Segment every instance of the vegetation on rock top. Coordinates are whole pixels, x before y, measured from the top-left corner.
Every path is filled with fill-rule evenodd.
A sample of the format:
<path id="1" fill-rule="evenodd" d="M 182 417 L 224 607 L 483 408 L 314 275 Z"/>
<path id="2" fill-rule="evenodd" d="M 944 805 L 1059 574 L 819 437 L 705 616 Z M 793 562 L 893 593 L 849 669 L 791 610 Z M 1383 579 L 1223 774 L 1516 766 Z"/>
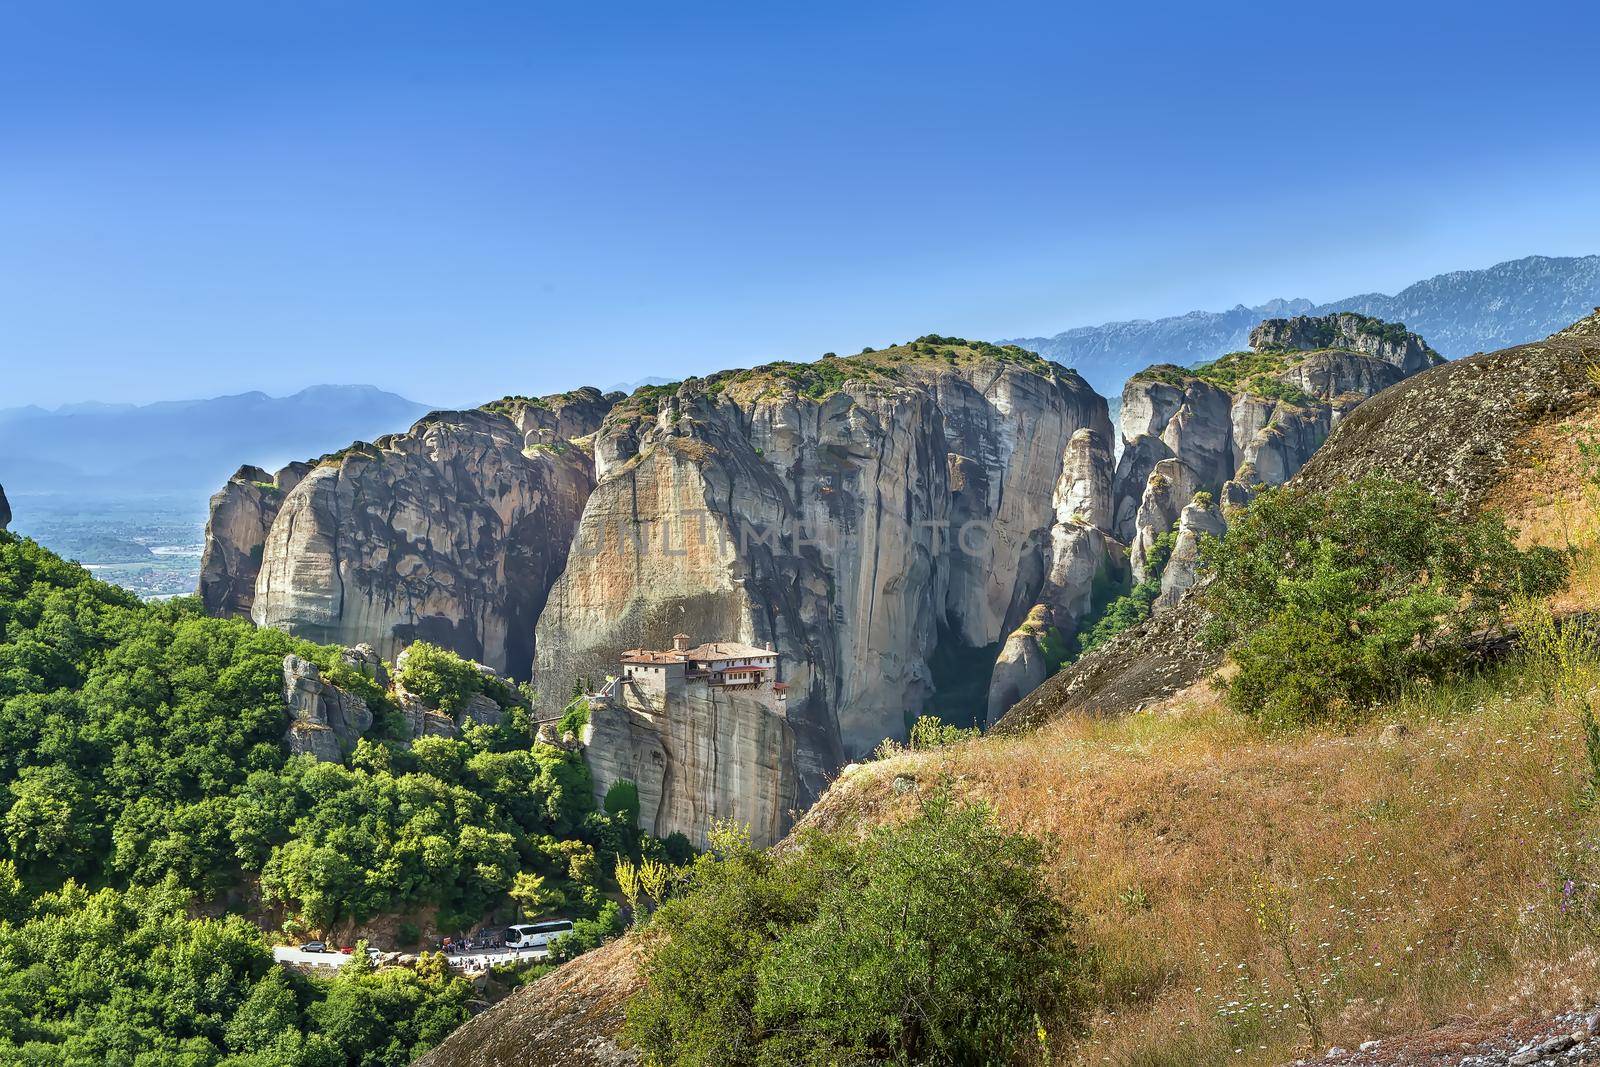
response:
<path id="1" fill-rule="evenodd" d="M 1148 380 L 1161 382 L 1182 388 L 1188 381 L 1199 379 L 1232 394 L 1245 394 L 1275 400 L 1298 407 L 1307 407 L 1318 403 L 1317 399 L 1301 389 L 1282 380 L 1282 375 L 1316 353 L 1296 350 L 1257 352 L 1246 350 L 1225 355 L 1215 360 L 1188 368 L 1167 364 L 1160 364 L 1138 372 L 1131 380 Z"/>

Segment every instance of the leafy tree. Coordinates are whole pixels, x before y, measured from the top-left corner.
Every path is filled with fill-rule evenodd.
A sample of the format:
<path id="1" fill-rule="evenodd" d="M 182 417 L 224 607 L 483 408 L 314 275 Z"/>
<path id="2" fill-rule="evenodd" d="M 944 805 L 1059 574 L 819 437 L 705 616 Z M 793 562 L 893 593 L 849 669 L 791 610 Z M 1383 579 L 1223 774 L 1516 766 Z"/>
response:
<path id="1" fill-rule="evenodd" d="M 0 1062 L 226 1063 L 227 1067 L 262 1067 L 404 1063 L 464 1017 L 467 988 L 444 973 L 351 973 L 324 984 L 280 975 L 254 928 L 235 919 L 190 920 L 191 909 L 212 910 L 247 879 L 257 879 L 267 901 L 286 904 L 298 929 L 432 906 L 443 925 L 464 925 L 509 905 L 519 872 L 540 877 L 584 933 L 564 951 L 594 946 L 620 929 L 620 909 L 607 908 L 599 884 L 618 856 L 657 847 L 621 820 L 598 813 L 582 756 L 533 742 L 529 730 L 513 725 L 468 728 L 459 739 L 426 738 L 412 748 L 396 741 L 384 717 L 399 717 L 375 682 L 341 662 L 341 651 L 237 620 L 208 619 L 192 597 L 149 606 L 26 540 L 0 531 Z M 282 698 L 282 660 L 291 652 L 317 664 L 328 680 L 367 699 L 379 723 L 342 765 L 289 756 L 282 741 L 289 717 Z M 508 702 L 522 695 L 455 656 L 421 651 L 422 685 L 446 705 L 476 684 Z"/>
<path id="2" fill-rule="evenodd" d="M 607 790 L 603 804 L 604 811 L 609 815 L 625 814 L 630 824 L 637 827 L 639 821 L 641 809 L 638 787 L 633 781 L 621 779 L 612 784 Z"/>
<path id="3" fill-rule="evenodd" d="M 1518 550 L 1502 520 L 1488 513 L 1468 518 L 1415 484 L 1369 476 L 1324 493 L 1294 485 L 1267 490 L 1233 520 L 1225 539 L 1207 538 L 1201 548 L 1202 566 L 1211 579 L 1203 596 L 1215 619 L 1206 636 L 1215 645 L 1228 647 L 1239 671 L 1227 684 L 1229 702 L 1240 711 L 1269 724 L 1297 724 L 1351 711 L 1390 696 L 1410 679 L 1441 676 L 1468 662 L 1472 637 L 1498 629 L 1512 595 L 1541 596 L 1558 589 L 1565 577 L 1565 560 L 1550 549 Z"/>
<path id="4" fill-rule="evenodd" d="M 484 691 L 484 676 L 474 664 L 453 652 L 419 640 L 406 649 L 404 666 L 398 673 L 398 679 L 404 687 L 430 707 L 452 715 L 459 710 L 474 696 Z"/>
<path id="5" fill-rule="evenodd" d="M 983 806 L 957 804 L 940 791 L 906 824 L 877 829 L 867 839 L 811 834 L 802 849 L 779 856 L 750 849 L 747 837 L 722 831 L 689 871 L 684 889 L 655 912 L 645 966 L 646 988 L 628 1008 L 628 1034 L 648 1055 L 664 1064 L 939 1063 L 1004 1062 L 1028 1047 L 1042 1021 L 1070 1022 L 1088 959 L 1074 943 L 1074 920 L 1049 889 L 1043 846 L 1031 838 L 1002 830 Z"/>
<path id="6" fill-rule="evenodd" d="M 559 907 L 565 902 L 564 893 L 549 884 L 545 876 L 530 872 L 520 872 L 514 876 L 508 895 L 516 902 L 523 917 L 540 914 L 548 910 Z"/>

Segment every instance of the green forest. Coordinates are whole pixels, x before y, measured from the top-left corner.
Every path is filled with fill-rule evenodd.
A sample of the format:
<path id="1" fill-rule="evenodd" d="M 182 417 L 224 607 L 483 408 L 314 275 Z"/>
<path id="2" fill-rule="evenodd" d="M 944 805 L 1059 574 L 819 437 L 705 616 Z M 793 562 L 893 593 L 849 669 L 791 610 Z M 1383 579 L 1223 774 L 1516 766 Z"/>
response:
<path id="1" fill-rule="evenodd" d="M 313 979 L 282 971 L 272 960 L 270 944 L 286 935 L 331 934 L 382 915 L 407 916 L 398 929 L 416 941 L 419 916 L 445 931 L 535 911 L 575 918 L 579 932 L 556 952 L 568 956 L 621 929 L 613 873 L 617 860 L 664 855 L 664 846 L 637 831 L 633 811 L 598 811 L 581 755 L 536 741 L 528 699 L 494 678 L 495 698 L 513 703 L 502 725 L 464 727 L 460 736 L 400 741 L 400 714 L 378 684 L 341 662 L 340 651 L 237 620 L 207 618 L 190 598 L 149 605 L 23 538 L 0 532 L 0 1062 L 28 1064 L 401 1064 L 465 1019 L 472 986 L 436 965 L 374 971 L 359 952 L 333 979 Z M 367 699 L 376 722 L 339 764 L 289 754 L 282 740 L 289 718 L 283 696 L 283 658 L 291 652 L 316 663 L 327 679 Z M 478 672 L 446 651 L 419 648 L 412 682 L 446 708 Z"/>

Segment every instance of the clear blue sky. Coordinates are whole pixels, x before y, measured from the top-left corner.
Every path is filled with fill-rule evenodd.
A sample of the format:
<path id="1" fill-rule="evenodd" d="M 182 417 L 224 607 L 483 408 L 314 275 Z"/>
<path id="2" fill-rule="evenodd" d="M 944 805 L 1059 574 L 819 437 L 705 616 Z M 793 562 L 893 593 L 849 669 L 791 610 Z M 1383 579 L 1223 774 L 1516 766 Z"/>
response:
<path id="1" fill-rule="evenodd" d="M 438 405 L 840 352 L 929 332 L 991 338 L 1287 296 L 1328 299 L 1522 255 L 1600 252 L 1600 3 L 1330 5 L 1120 4 L 693 3 L 227 2 L 0 2 L 0 404 L 186 397 L 258 388 L 281 394 L 315 382 L 371 382 Z"/>

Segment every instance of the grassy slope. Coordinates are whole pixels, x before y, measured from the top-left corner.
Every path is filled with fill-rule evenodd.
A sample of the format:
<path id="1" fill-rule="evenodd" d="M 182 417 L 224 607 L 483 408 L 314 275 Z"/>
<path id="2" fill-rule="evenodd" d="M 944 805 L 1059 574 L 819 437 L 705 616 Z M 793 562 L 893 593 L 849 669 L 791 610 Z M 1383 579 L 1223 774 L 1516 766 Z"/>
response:
<path id="1" fill-rule="evenodd" d="M 1592 949 L 1600 912 L 1562 899 L 1566 880 L 1600 882 L 1600 859 L 1591 855 L 1600 814 L 1585 811 L 1579 793 L 1587 769 L 1578 710 L 1600 685 L 1600 655 L 1573 656 L 1551 685 L 1553 662 L 1516 663 L 1459 683 L 1418 688 L 1359 726 L 1267 735 L 1226 710 L 1208 681 L 1132 717 L 1108 721 L 1067 720 L 1021 737 L 995 737 L 855 768 L 806 821 L 843 827 L 891 817 L 910 804 L 901 775 L 926 788 L 948 776 L 960 792 L 988 800 L 1009 825 L 1055 838 L 1062 891 L 1085 914 L 1087 939 L 1104 953 L 1089 1034 L 1060 1061 L 1115 1064 L 1282 1063 L 1307 1053 L 1309 1033 L 1282 948 L 1264 936 L 1255 912 L 1266 885 L 1288 893 L 1295 925 L 1290 948 L 1318 1015 L 1323 1047 L 1421 1030 L 1461 1015 L 1525 1016 L 1600 993 L 1600 956 Z M 1569 424 L 1540 431 L 1539 461 L 1505 483 L 1501 503 L 1525 519 L 1525 541 L 1570 545 L 1580 552 L 1572 587 L 1556 606 L 1565 611 L 1600 605 L 1599 507 L 1583 480 Z"/>
<path id="2" fill-rule="evenodd" d="M 1358 731 L 1263 736 L 1224 710 L 1209 687 L 1199 687 L 1159 708 L 1114 723 L 1063 722 L 1032 735 L 904 756 L 854 772 L 875 782 L 910 774 L 923 786 L 952 775 L 961 792 L 984 798 L 1013 826 L 1056 838 L 1063 885 L 1086 916 L 1088 939 L 1105 953 L 1091 1034 L 1072 1055 L 1087 1062 L 1184 1063 L 1208 1061 L 1244 1048 L 1243 1062 L 1281 1062 L 1304 1050 L 1306 1038 L 1282 956 L 1263 939 L 1252 912 L 1261 882 L 1293 892 L 1296 956 L 1327 1020 L 1323 1039 L 1343 1044 L 1423 1026 L 1507 998 L 1531 965 L 1568 959 L 1587 933 L 1558 912 L 1563 860 L 1576 850 L 1591 820 L 1575 817 L 1572 801 L 1584 754 L 1571 702 L 1547 703 L 1514 671 L 1473 682 L 1417 693 Z M 1404 723 L 1411 733 L 1385 745 L 1378 732 L 1386 722 Z M 906 803 L 863 781 L 871 805 Z M 1586 965 L 1574 974 L 1588 983 L 1600 976 Z"/>

